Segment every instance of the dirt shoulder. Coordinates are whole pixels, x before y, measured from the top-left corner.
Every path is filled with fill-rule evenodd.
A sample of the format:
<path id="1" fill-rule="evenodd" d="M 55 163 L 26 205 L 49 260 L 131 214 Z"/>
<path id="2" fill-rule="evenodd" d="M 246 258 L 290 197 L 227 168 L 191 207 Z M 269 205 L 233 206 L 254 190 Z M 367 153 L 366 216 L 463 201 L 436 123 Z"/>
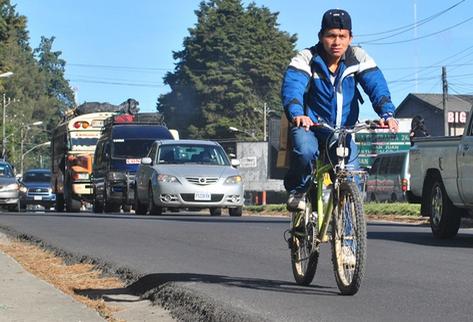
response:
<path id="1" fill-rule="evenodd" d="M 0 239 L 0 250 L 14 259 L 25 269 L 38 278 L 43 280 L 76 300 L 97 311 L 105 320 L 113 322 L 130 321 L 175 321 L 166 310 L 153 304 L 148 300 L 143 300 L 131 293 L 126 287 L 123 281 L 115 277 L 108 277 L 98 270 L 91 264 L 66 264 L 63 259 L 50 252 L 28 242 L 13 240 L 3 235 Z"/>

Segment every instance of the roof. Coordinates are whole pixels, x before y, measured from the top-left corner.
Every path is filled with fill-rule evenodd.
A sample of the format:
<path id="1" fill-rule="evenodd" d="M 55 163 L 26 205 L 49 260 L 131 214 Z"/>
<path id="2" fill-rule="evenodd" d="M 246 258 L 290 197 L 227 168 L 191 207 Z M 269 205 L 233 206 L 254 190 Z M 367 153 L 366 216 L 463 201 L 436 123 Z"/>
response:
<path id="1" fill-rule="evenodd" d="M 112 135 L 113 139 L 173 139 L 172 135 L 169 130 L 165 127 L 160 125 L 146 124 L 135 124 L 132 123 L 124 125 L 114 125 L 112 129 Z"/>
<path id="2" fill-rule="evenodd" d="M 438 109 L 443 111 L 443 94 L 414 93 L 410 93 L 399 105 L 397 109 L 401 109 L 408 101 L 413 99 L 418 100 L 424 102 L 426 106 Z M 473 95 L 447 95 L 447 100 L 446 104 L 449 111 L 465 111 L 469 112 L 471 110 L 473 103 Z"/>
<path id="3" fill-rule="evenodd" d="M 171 144 L 178 145 L 182 144 L 187 145 L 195 144 L 196 145 L 210 145 L 219 146 L 219 144 L 217 142 L 208 140 L 196 140 L 186 139 L 182 139 L 180 140 L 163 140 L 159 142 L 162 144 L 167 144 L 165 145 Z"/>

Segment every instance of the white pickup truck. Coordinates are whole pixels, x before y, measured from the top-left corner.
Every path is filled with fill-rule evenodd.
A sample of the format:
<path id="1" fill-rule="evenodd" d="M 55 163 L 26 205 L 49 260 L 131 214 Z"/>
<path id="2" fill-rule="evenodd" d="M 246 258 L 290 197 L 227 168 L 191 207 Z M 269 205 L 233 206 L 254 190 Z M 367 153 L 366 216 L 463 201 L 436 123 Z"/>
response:
<path id="1" fill-rule="evenodd" d="M 469 210 L 473 210 L 473 107 L 462 136 L 418 138 L 409 153 L 410 191 L 408 201 L 421 203 L 421 215 L 430 217 L 431 228 L 434 236 L 438 238 L 450 238 L 455 237 L 460 227 L 461 217 L 470 216 Z"/>

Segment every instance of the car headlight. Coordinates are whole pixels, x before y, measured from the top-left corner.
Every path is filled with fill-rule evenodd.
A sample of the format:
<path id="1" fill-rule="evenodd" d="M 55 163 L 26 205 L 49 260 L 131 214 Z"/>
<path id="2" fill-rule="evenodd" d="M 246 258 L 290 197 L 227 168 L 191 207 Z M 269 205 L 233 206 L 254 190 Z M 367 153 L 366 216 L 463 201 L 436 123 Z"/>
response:
<path id="1" fill-rule="evenodd" d="M 27 187 L 23 186 L 20 186 L 19 190 L 23 193 L 27 193 L 28 190 Z"/>
<path id="2" fill-rule="evenodd" d="M 159 174 L 157 178 L 158 183 L 159 182 L 168 183 L 172 183 L 179 182 L 179 181 L 175 176 L 164 174 Z"/>
<path id="3" fill-rule="evenodd" d="M 242 182 L 242 179 L 240 175 L 235 175 L 237 176 L 232 176 L 227 178 L 224 183 L 225 184 L 238 184 Z"/>

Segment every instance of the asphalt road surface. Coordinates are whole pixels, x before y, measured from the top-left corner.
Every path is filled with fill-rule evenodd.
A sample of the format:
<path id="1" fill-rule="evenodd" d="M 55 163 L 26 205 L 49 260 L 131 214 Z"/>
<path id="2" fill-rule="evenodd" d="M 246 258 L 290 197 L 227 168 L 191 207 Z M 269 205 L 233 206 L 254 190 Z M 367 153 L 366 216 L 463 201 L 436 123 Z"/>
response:
<path id="1" fill-rule="evenodd" d="M 315 280 L 308 288 L 295 285 L 292 275 L 288 248 L 283 238 L 283 231 L 289 227 L 288 218 L 260 217 L 214 217 L 192 214 L 172 214 L 161 216 L 116 215 L 36 213 L 0 213 L 0 228 L 33 237 L 76 258 L 85 257 L 104 263 L 119 273 L 141 277 L 134 285 L 136 289 L 154 295 L 156 300 L 166 302 L 176 314 L 184 320 L 207 319 L 225 320 L 322 321 L 471 321 L 473 317 L 473 229 L 462 229 L 456 239 L 446 241 L 433 239 L 429 227 L 390 223 L 369 223 L 368 228 L 368 258 L 366 275 L 359 293 L 354 296 L 340 296 L 335 282 L 328 245 L 323 245 Z"/>

